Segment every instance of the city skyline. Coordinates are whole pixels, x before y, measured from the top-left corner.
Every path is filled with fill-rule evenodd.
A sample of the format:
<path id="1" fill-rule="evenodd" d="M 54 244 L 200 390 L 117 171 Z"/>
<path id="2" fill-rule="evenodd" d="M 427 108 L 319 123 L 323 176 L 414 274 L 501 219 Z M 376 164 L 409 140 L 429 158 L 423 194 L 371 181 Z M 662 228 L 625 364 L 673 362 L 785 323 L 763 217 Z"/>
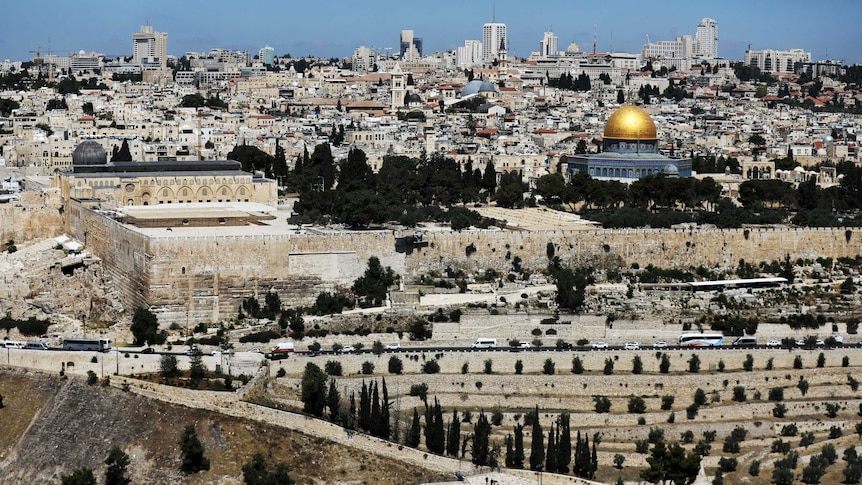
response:
<path id="1" fill-rule="evenodd" d="M 812 21 L 811 3 L 799 1 L 779 1 L 745 2 L 738 0 L 691 2 L 672 0 L 647 4 L 629 0 L 616 0 L 608 3 L 549 0 L 540 4 L 490 0 L 468 3 L 443 0 L 432 7 L 389 0 L 379 0 L 366 4 L 328 0 L 326 9 L 318 3 L 285 4 L 254 1 L 241 5 L 251 13 L 238 15 L 236 4 L 218 0 L 210 2 L 170 2 L 158 0 L 140 4 L 85 0 L 75 3 L 59 3 L 46 0 L 5 5 L 6 18 L 13 19 L 0 34 L 0 59 L 30 60 L 38 47 L 44 55 L 49 47 L 62 56 L 67 51 L 95 51 L 111 55 L 132 55 L 131 35 L 145 25 L 169 34 L 167 53 L 178 57 L 188 51 L 207 51 L 212 48 L 246 50 L 254 55 L 265 45 L 273 46 L 277 55 L 336 57 L 349 57 L 355 48 L 362 45 L 387 53 L 398 53 L 400 31 L 409 29 L 424 40 L 424 53 L 450 51 L 464 44 L 465 40 L 482 38 L 482 25 L 494 21 L 506 24 L 510 57 L 526 57 L 538 49 L 544 32 L 551 31 L 558 37 L 560 51 L 576 42 L 582 51 L 592 51 L 595 33 L 597 50 L 639 53 L 648 36 L 652 42 L 696 34 L 697 25 L 705 16 L 716 20 L 719 27 L 718 56 L 742 61 L 746 48 L 784 50 L 798 48 L 811 52 L 814 60 L 837 59 L 849 64 L 862 64 L 862 34 L 854 24 L 862 5 L 854 0 L 827 0 L 817 4 L 824 20 Z"/>

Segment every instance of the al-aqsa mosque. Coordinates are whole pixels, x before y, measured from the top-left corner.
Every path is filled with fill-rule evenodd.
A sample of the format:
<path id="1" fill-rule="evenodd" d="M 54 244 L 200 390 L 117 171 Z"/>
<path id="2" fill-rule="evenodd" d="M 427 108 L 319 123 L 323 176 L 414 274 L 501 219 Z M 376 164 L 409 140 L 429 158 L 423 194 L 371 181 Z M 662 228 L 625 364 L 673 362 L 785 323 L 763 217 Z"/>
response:
<path id="1" fill-rule="evenodd" d="M 662 175 L 670 177 L 690 177 L 692 173 L 690 158 L 670 158 L 658 153 L 658 143 L 656 125 L 647 112 L 641 108 L 631 105 L 626 105 L 615 111 L 606 121 L 602 142 L 602 152 L 594 154 L 575 154 L 567 157 L 567 172 L 570 176 L 581 171 L 597 179 L 631 182 L 647 175 Z"/>

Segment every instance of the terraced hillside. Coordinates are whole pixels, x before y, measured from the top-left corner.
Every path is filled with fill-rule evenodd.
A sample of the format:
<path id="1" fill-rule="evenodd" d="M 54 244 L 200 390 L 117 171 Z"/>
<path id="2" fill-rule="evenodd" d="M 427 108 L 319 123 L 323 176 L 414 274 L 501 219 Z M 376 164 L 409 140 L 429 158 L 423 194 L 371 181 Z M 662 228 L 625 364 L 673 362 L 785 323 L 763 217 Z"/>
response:
<path id="1" fill-rule="evenodd" d="M 411 352 L 338 356 L 296 357 L 273 365 L 272 376 L 282 367 L 285 374 L 269 385 L 269 397 L 279 406 L 302 408 L 300 392 L 302 372 L 309 361 L 325 369 L 327 362 L 339 361 L 343 375 L 334 377 L 344 406 L 352 392 L 358 401 L 362 384 L 384 379 L 402 440 L 416 408 L 421 418 L 426 405 L 420 396 L 411 396 L 427 385 L 427 403 L 440 402 L 447 427 L 454 410 L 473 415 L 460 426 L 461 441 L 473 431 L 480 413 L 499 418 L 499 425 L 493 425 L 490 443 L 501 446 L 500 465 L 505 464 L 505 437 L 537 407 L 545 436 L 562 411 L 570 414 L 572 440 L 577 432 L 598 444 L 596 481 L 640 481 L 639 472 L 646 468 L 652 441 L 679 442 L 686 451 L 703 454 L 703 466 L 710 479 L 723 466 L 724 483 L 772 484 L 776 462 L 799 455 L 793 474 L 799 482 L 812 459 L 819 466 L 824 445 L 833 446 L 839 460 L 825 466 L 819 483 L 840 483 L 847 463 L 841 459 L 845 449 L 859 443 L 862 397 L 855 384 L 862 378 L 862 349 L 855 347 L 815 350 L 666 350 L 563 352 L 554 351 L 417 353 Z M 404 372 L 399 375 L 387 372 L 392 357 L 401 360 Z M 524 426 L 524 448 L 529 462 L 532 426 Z M 432 360 L 439 364 L 440 373 L 426 374 L 422 369 Z M 607 412 L 597 412 L 597 402 L 607 398 L 611 406 Z M 584 372 L 573 373 L 578 358 Z M 640 359 L 640 373 L 634 373 L 635 359 Z M 668 363 L 667 373 L 662 373 L 662 360 Z M 472 459 L 468 443 L 465 460 Z"/>

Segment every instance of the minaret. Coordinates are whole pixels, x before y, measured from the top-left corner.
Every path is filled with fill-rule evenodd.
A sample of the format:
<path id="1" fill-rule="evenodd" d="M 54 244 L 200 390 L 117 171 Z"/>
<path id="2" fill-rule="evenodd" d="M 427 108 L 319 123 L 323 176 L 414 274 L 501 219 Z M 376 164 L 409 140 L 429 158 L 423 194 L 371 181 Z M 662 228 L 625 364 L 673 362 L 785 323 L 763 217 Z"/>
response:
<path id="1" fill-rule="evenodd" d="M 404 105 L 404 101 L 407 90 L 406 89 L 406 79 L 399 63 L 396 63 L 391 73 L 391 104 L 390 108 L 391 112 L 396 112 Z"/>

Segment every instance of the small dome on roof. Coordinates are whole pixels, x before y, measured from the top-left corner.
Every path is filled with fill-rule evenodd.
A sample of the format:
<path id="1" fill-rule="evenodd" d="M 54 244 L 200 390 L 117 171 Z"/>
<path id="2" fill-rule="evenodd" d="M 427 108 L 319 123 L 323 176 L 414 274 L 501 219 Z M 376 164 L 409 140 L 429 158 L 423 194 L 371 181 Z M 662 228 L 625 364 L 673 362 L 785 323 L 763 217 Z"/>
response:
<path id="1" fill-rule="evenodd" d="M 461 97 L 476 94 L 480 94 L 484 92 L 489 92 L 493 93 L 496 92 L 496 87 L 491 83 L 487 81 L 477 80 L 473 80 L 468 83 L 461 91 Z"/>
<path id="2" fill-rule="evenodd" d="M 662 170 L 662 173 L 667 176 L 677 176 L 679 175 L 679 171 L 677 166 L 671 163 L 669 163 L 664 166 Z"/>
<path id="3" fill-rule="evenodd" d="M 103 147 L 97 142 L 90 139 L 79 144 L 72 153 L 72 165 L 103 165 L 107 163 L 107 154 Z"/>
<path id="4" fill-rule="evenodd" d="M 412 93 L 405 96 L 405 105 L 418 103 L 422 103 L 422 99 L 419 95 L 415 93 Z"/>

